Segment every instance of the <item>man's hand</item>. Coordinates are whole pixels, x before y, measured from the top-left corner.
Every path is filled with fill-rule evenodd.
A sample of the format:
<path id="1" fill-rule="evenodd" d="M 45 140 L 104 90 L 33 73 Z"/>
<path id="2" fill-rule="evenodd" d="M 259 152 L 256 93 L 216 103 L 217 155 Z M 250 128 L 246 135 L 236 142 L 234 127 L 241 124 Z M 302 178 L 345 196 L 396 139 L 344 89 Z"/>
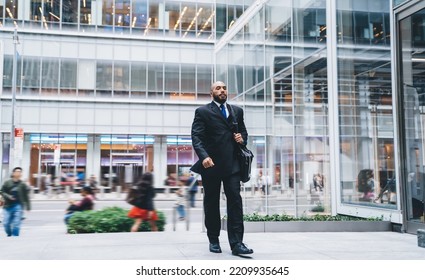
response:
<path id="1" fill-rule="evenodd" d="M 233 136 L 234 136 L 234 140 L 239 144 L 243 144 L 244 141 L 241 134 L 239 133 L 234 133 Z"/>
<path id="2" fill-rule="evenodd" d="M 204 168 L 209 168 L 214 166 L 214 164 L 213 160 L 209 157 L 205 158 L 202 162 L 202 166 L 203 164 Z"/>

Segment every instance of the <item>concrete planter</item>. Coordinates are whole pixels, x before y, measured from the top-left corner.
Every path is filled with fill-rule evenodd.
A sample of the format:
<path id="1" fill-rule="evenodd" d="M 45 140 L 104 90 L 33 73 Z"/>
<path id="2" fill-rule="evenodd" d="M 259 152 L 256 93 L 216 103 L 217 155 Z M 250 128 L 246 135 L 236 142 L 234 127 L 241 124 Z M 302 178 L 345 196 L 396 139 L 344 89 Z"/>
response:
<path id="1" fill-rule="evenodd" d="M 280 221 L 272 221 L 270 222 L 244 222 L 245 232 L 365 232 L 388 231 L 392 231 L 391 222 L 385 221 Z M 226 220 L 222 220 L 222 229 L 227 231 L 227 224 Z"/>

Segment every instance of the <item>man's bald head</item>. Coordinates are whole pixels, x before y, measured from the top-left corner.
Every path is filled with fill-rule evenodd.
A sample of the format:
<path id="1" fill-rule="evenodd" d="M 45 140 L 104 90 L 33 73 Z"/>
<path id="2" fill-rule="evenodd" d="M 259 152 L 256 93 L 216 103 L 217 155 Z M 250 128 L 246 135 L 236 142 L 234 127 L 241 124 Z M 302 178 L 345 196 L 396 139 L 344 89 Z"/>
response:
<path id="1" fill-rule="evenodd" d="M 223 81 L 217 81 L 212 84 L 210 93 L 214 100 L 219 103 L 222 104 L 226 102 L 227 98 L 227 88 Z"/>

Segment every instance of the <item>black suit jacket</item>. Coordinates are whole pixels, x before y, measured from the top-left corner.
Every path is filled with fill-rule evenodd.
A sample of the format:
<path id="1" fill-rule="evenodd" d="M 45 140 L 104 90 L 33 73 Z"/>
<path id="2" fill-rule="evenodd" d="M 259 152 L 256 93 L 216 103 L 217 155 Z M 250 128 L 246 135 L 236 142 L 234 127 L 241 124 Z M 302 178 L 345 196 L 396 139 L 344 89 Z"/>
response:
<path id="1" fill-rule="evenodd" d="M 240 132 L 246 145 L 248 134 L 244 122 L 243 109 L 237 106 L 226 105 L 230 116 L 226 119 L 222 116 L 219 107 L 213 102 L 196 109 L 191 132 L 192 144 L 200 160 L 192 166 L 191 170 L 204 176 L 215 176 L 224 177 L 235 173 L 240 170 L 236 153 L 238 147 L 236 142 L 233 137 L 233 133 Z M 201 163 L 206 157 L 211 157 L 215 165 L 213 167 L 205 169 Z M 235 117 L 237 125 L 234 122 L 233 114 Z"/>

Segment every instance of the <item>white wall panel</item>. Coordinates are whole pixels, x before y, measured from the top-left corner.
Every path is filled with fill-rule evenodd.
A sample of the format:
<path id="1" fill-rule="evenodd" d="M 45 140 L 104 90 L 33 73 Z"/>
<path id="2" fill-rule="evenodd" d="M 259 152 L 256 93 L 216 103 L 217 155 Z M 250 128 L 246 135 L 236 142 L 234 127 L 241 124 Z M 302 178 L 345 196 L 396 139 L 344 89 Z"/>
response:
<path id="1" fill-rule="evenodd" d="M 58 107 L 44 106 L 47 104 L 41 104 L 43 105 L 40 111 L 40 126 L 42 126 L 45 124 L 53 124 L 57 125 L 58 124 L 59 114 L 59 109 Z"/>
<path id="2" fill-rule="evenodd" d="M 0 38 L 2 39 L 2 43 L 3 49 L 4 54 L 12 55 L 14 51 L 13 41 L 12 40 L 12 36 L 6 36 L 11 38 Z M 22 46 L 18 47 L 18 52 L 21 53 L 22 53 Z"/>
<path id="3" fill-rule="evenodd" d="M 131 61 L 146 61 L 147 59 L 147 47 L 144 45 L 136 45 L 134 44 L 131 48 Z"/>
<path id="4" fill-rule="evenodd" d="M 180 45 L 176 44 L 173 48 L 173 45 L 169 46 L 166 48 L 164 48 L 164 54 L 165 62 L 168 63 L 176 63 L 180 62 Z M 192 60 L 194 60 L 193 51 L 192 49 Z M 192 62 L 190 61 L 182 61 L 186 63 Z"/>
<path id="5" fill-rule="evenodd" d="M 109 127 L 112 123 L 112 113 L 110 109 L 106 108 L 95 108 L 95 121 L 96 125 L 109 125 Z"/>
<path id="6" fill-rule="evenodd" d="M 147 59 L 148 61 L 163 62 L 163 43 L 154 42 L 150 42 L 148 45 L 148 54 Z"/>
<path id="7" fill-rule="evenodd" d="M 167 110 L 167 111 L 164 115 L 163 125 L 174 127 L 172 126 L 179 126 L 181 122 L 180 119 L 180 114 L 178 110 Z"/>
<path id="8" fill-rule="evenodd" d="M 113 46 L 109 44 L 107 44 L 107 41 L 105 41 L 99 40 L 96 45 L 96 58 L 99 59 L 104 59 L 111 60 L 113 57 Z"/>
<path id="9" fill-rule="evenodd" d="M 87 42 L 80 42 L 79 45 L 79 58 L 82 59 L 94 59 L 96 56 L 96 48 L 94 43 Z"/>
<path id="10" fill-rule="evenodd" d="M 24 56 L 39 56 L 41 55 L 42 47 L 42 41 L 34 40 L 27 40 L 23 41 L 24 37 L 21 36 L 20 38 L 22 47 L 22 51 L 20 54 Z"/>
<path id="11" fill-rule="evenodd" d="M 145 126 L 146 124 L 146 110 L 144 106 L 142 107 L 137 107 L 130 110 L 129 122 L 131 126 Z"/>
<path id="12" fill-rule="evenodd" d="M 213 53 L 212 49 L 203 49 L 201 48 L 196 50 L 196 62 L 199 64 L 206 64 L 210 65 L 213 64 Z M 187 56 L 185 55 L 184 57 L 186 58 Z M 193 53 L 192 56 L 193 58 Z M 183 55 L 182 56 L 183 58 Z"/>
<path id="13" fill-rule="evenodd" d="M 49 57 L 59 57 L 60 55 L 60 53 L 61 45 L 59 41 L 51 40 L 47 40 L 42 42 L 42 56 Z"/>
<path id="14" fill-rule="evenodd" d="M 78 79 L 77 83 L 79 89 L 95 89 L 95 84 L 96 80 L 95 78 L 96 68 L 95 61 L 89 60 L 80 60 L 78 66 Z"/>
<path id="15" fill-rule="evenodd" d="M 155 105 L 156 106 L 149 107 L 148 106 L 146 110 L 147 114 L 147 126 L 151 127 L 154 126 L 163 126 L 163 113 L 164 107 Z M 169 110 L 167 110 L 167 115 L 169 112 Z"/>
<path id="16" fill-rule="evenodd" d="M 129 113 L 130 115 L 128 108 L 126 109 L 122 108 L 120 109 L 113 109 L 112 112 L 112 125 L 116 126 L 117 125 L 124 126 L 128 126 L 129 122 Z"/>
<path id="17" fill-rule="evenodd" d="M 29 106 L 25 106 L 20 109 L 20 117 L 19 122 L 22 124 L 36 124 L 38 125 L 40 121 L 39 119 L 40 117 L 40 107 Z"/>
<path id="18" fill-rule="evenodd" d="M 93 108 L 78 108 L 77 115 L 77 121 L 78 125 L 93 125 L 94 123 L 95 112 L 94 112 Z"/>
<path id="19" fill-rule="evenodd" d="M 76 108 L 59 108 L 59 124 L 60 126 L 65 125 L 73 125 L 77 124 L 76 119 L 77 121 L 77 112 Z"/>
<path id="20" fill-rule="evenodd" d="M 130 60 L 130 46 L 126 45 L 115 45 L 114 48 L 114 59 L 117 60 L 126 60 L 124 61 Z"/>
<path id="21" fill-rule="evenodd" d="M 66 58 L 78 58 L 78 44 L 76 43 L 66 42 L 62 42 L 61 45 L 61 57 Z"/>

